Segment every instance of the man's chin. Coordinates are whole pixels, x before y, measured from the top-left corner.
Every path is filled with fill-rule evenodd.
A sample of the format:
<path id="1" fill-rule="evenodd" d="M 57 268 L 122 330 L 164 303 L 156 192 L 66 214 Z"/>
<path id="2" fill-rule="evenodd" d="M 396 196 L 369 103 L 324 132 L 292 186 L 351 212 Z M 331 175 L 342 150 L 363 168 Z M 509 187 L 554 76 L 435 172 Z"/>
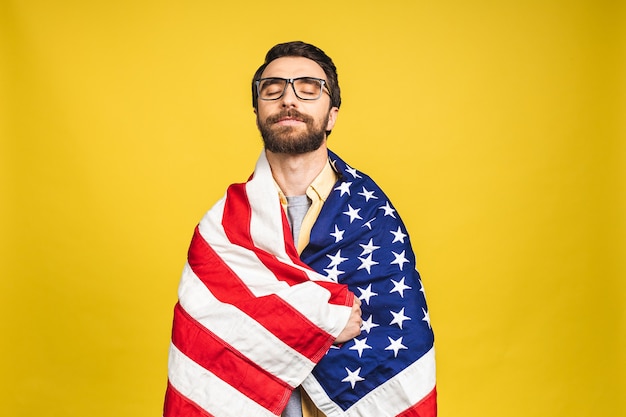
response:
<path id="1" fill-rule="evenodd" d="M 284 137 L 285 140 L 293 139 L 293 137 L 297 137 L 307 133 L 308 131 L 306 124 L 298 125 L 285 125 L 273 124 L 270 129 L 274 136 L 279 137 Z"/>
<path id="2" fill-rule="evenodd" d="M 282 138 L 278 140 L 274 138 L 270 140 L 264 139 L 265 148 L 270 152 L 284 154 L 297 155 L 312 152 L 318 150 L 322 144 L 324 140 L 306 140 L 301 137 L 297 137 L 292 139 Z"/>

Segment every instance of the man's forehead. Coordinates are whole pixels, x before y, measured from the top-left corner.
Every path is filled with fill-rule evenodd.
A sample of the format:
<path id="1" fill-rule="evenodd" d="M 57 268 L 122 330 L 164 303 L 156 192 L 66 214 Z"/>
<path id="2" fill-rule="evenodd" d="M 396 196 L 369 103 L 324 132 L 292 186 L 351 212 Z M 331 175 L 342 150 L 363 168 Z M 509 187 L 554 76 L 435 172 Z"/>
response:
<path id="1" fill-rule="evenodd" d="M 306 76 L 321 78 L 325 79 L 326 77 L 324 71 L 319 64 L 309 58 L 301 57 L 281 57 L 270 62 L 262 73 L 262 78 L 271 77 L 292 78 Z"/>

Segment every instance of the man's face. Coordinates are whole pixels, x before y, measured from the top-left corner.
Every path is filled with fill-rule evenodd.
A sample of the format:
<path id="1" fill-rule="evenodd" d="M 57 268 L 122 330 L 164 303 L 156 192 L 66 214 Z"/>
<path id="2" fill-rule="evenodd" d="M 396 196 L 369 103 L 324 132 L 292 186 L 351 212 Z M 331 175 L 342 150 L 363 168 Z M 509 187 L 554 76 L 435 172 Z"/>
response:
<path id="1" fill-rule="evenodd" d="M 257 125 L 262 135 L 265 147 L 268 151 L 276 153 L 297 154 L 311 152 L 318 149 L 326 139 L 326 131 L 332 129 L 335 123 L 338 109 L 330 106 L 330 96 L 324 92 L 318 100 L 308 101 L 299 99 L 295 94 L 291 85 L 288 85 L 281 99 L 272 101 L 258 100 L 258 107 L 255 112 L 257 116 Z M 302 57 L 282 57 L 271 62 L 263 72 L 261 78 L 276 77 L 289 79 L 300 77 L 311 77 L 327 79 L 323 70 L 315 61 Z"/>

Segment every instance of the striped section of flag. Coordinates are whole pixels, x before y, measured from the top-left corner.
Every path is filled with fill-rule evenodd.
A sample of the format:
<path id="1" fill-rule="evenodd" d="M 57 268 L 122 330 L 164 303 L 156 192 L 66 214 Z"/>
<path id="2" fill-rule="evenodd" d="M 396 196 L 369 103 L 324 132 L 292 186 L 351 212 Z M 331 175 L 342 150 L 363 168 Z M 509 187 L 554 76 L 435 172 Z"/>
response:
<path id="1" fill-rule="evenodd" d="M 230 186 L 225 197 L 208 212 L 195 230 L 179 288 L 179 301 L 175 308 L 169 363 L 168 382 L 164 412 L 165 417 L 213 416 L 217 417 L 266 416 L 279 415 L 294 388 L 303 382 L 343 328 L 350 314 L 353 297 L 345 285 L 334 283 L 304 265 L 297 257 L 267 162 L 262 155 L 250 182 Z"/>

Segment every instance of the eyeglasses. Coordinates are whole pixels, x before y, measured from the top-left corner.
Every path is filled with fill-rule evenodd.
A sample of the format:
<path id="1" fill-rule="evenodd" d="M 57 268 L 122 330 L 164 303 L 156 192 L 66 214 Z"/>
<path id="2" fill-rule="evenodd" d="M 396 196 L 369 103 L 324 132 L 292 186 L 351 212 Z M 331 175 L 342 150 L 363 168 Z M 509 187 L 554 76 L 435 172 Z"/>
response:
<path id="1" fill-rule="evenodd" d="M 311 77 L 301 77 L 289 79 L 274 77 L 260 79 L 255 81 L 258 97 L 262 100 L 270 101 L 280 99 L 284 94 L 288 84 L 291 84 L 294 92 L 298 99 L 310 101 L 319 99 L 325 90 L 330 97 L 330 91 L 326 85 L 326 81 L 322 79 Z"/>

